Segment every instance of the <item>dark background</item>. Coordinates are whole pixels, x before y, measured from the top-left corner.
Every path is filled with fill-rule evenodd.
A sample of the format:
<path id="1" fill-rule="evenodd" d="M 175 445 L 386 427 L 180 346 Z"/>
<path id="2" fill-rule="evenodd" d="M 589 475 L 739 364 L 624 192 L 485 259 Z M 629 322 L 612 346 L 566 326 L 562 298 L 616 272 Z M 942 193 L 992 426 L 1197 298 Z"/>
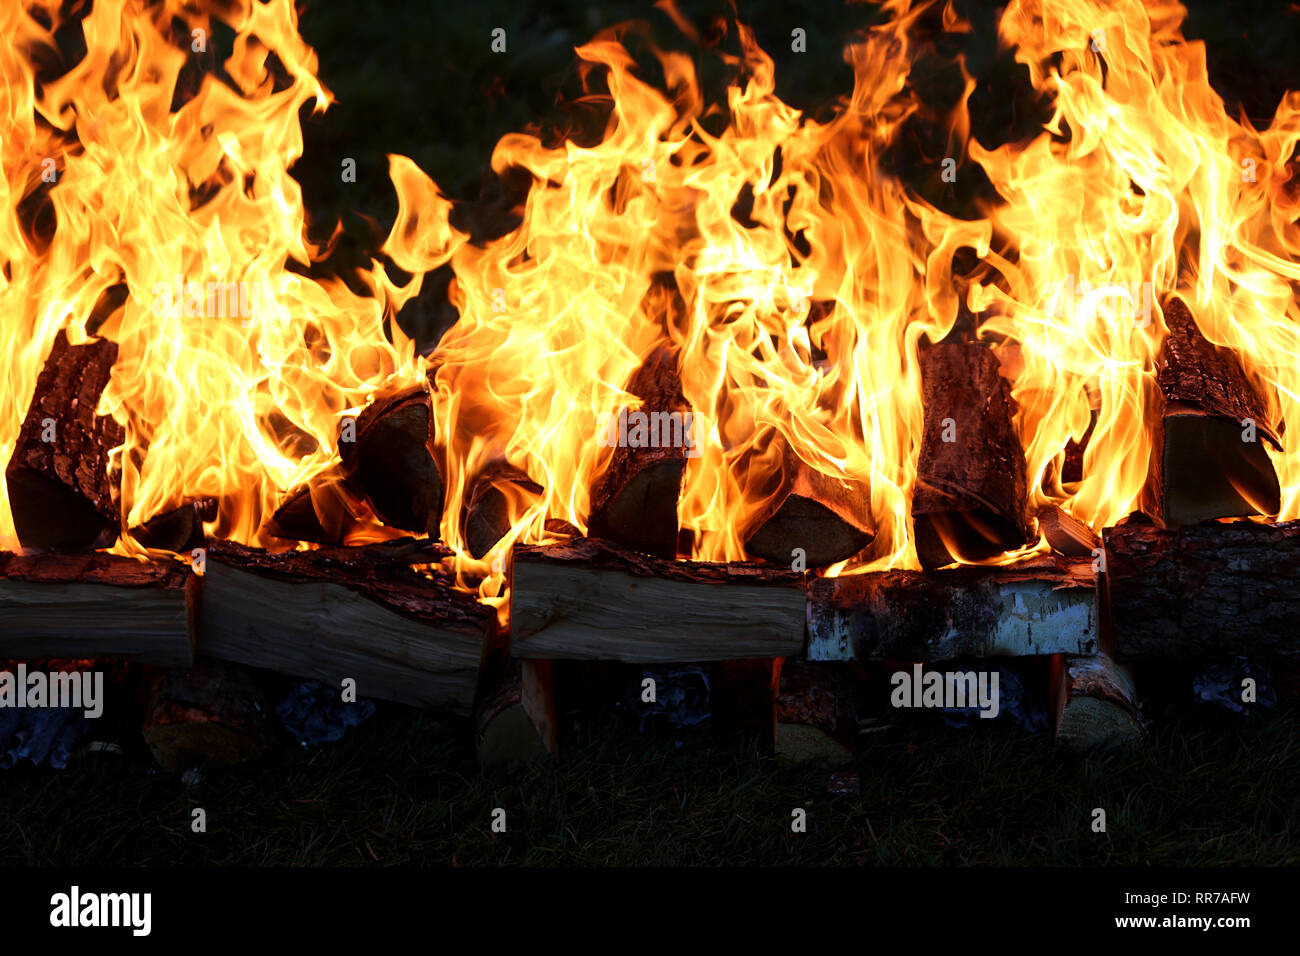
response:
<path id="1" fill-rule="evenodd" d="M 344 274 L 375 255 L 397 211 L 396 197 L 388 178 L 386 153 L 409 155 L 458 205 L 453 221 L 477 239 L 501 233 L 513 224 L 503 213 L 518 196 L 489 171 L 493 145 L 506 132 L 528 129 L 554 141 L 602 124 L 567 107 L 580 92 L 573 49 L 604 29 L 632 18 L 650 21 L 658 46 L 692 49 L 668 17 L 646 0 L 554 0 L 526 5 L 515 0 L 484 0 L 470 4 L 398 0 L 362 5 L 346 0 L 300 0 L 301 32 L 320 54 L 320 76 L 338 100 L 322 117 L 304 113 L 305 154 L 294 172 L 302 183 L 316 238 L 324 239 L 341 219 L 346 233 L 328 268 Z M 777 95 L 812 115 L 824 115 L 854 84 L 840 51 L 854 33 L 882 19 L 874 4 L 754 0 L 682 0 L 678 8 L 720 49 L 736 52 L 735 18 L 749 25 L 776 65 Z M 1244 112 L 1259 128 L 1267 124 L 1287 88 L 1300 88 L 1300 2 L 1191 0 L 1184 34 L 1205 41 L 1211 80 L 1234 118 Z M 1009 51 L 998 49 L 996 25 L 1001 2 L 954 0 L 958 10 L 975 27 L 969 35 L 931 35 L 935 53 L 917 61 L 909 82 L 925 102 L 950 103 L 961 90 L 960 74 L 950 67 L 951 56 L 961 51 L 978 85 L 971 101 L 972 134 L 986 146 L 1035 135 L 1049 113 Z M 988 193 L 972 163 L 971 191 L 955 196 L 934 191 L 935 140 L 943 132 L 916 126 L 886 160 L 897 174 L 929 199 L 955 215 L 976 215 L 971 200 Z M 426 297 L 402 315 L 402 324 L 428 345 L 450 318 Z M 697 70 L 708 91 L 720 92 L 731 77 L 715 54 L 695 48 Z M 357 183 L 342 184 L 338 173 L 343 156 L 357 160 Z M 657 65 L 642 47 L 631 46 L 648 79 L 657 75 Z M 790 52 L 790 34 L 798 26 L 807 33 L 807 53 Z M 491 30 L 507 30 L 507 53 L 491 52 Z"/>

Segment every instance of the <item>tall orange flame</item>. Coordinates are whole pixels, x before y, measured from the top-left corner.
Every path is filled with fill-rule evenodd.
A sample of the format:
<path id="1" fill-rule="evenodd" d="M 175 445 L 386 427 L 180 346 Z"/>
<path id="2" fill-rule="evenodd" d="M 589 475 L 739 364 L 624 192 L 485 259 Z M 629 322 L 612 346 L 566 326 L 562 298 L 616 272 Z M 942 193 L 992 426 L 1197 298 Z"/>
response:
<path id="1" fill-rule="evenodd" d="M 884 155 L 923 106 L 907 82 L 918 57 L 914 27 L 936 4 L 889 0 L 884 21 L 845 48 L 856 83 L 826 123 L 805 116 L 775 95 L 775 64 L 742 26 L 725 105 L 706 102 L 689 56 L 657 51 L 667 93 L 644 83 L 617 27 L 575 50 L 590 79 L 608 87 L 609 120 L 594 146 L 511 133 L 495 147 L 493 169 L 522 168 L 532 179 L 517 228 L 479 244 L 451 226 L 451 203 L 409 158 L 389 158 L 401 209 L 382 253 L 413 278 L 398 284 L 378 261 L 361 276 L 370 294 L 307 273 L 323 252 L 308 241 L 301 193 L 288 171 L 303 151 L 298 110 L 330 104 L 289 0 L 232 0 L 219 15 L 237 35 L 222 78 L 182 91 L 182 71 L 214 24 L 185 1 L 98 0 L 80 23 L 86 54 L 54 78 L 60 3 L 3 6 L 0 25 L 13 40 L 0 51 L 0 343 L 12 358 L 0 387 L 0 458 L 8 459 L 42 362 L 58 330 L 110 337 L 121 351 L 100 409 L 126 427 L 126 445 L 117 451 L 124 529 L 190 497 L 218 498 L 217 536 L 263 544 L 263 523 L 287 490 L 333 462 L 338 422 L 382 387 L 431 379 L 436 441 L 448 491 L 441 530 L 468 579 L 486 574 L 514 541 L 547 541 L 549 519 L 586 530 L 591 488 L 611 454 L 598 440 L 600 416 L 637 402 L 624 388 L 643 358 L 664 342 L 678 351 L 700 455 L 689 460 L 678 514 L 698 559 L 744 558 L 739 528 L 771 496 L 777 434 L 812 468 L 866 483 L 879 535 L 870 550 L 830 572 L 916 565 L 908 512 L 923 427 L 917 345 L 949 334 L 964 303 L 1012 375 L 1031 493 L 1101 528 L 1131 511 L 1146 480 L 1163 296 L 1183 295 L 1208 338 L 1236 349 L 1266 397 L 1273 421 L 1300 421 L 1300 225 L 1295 152 L 1300 139 L 1300 94 L 1287 95 L 1266 131 L 1229 118 L 1207 79 L 1203 46 L 1181 38 L 1182 6 L 1122 0 L 1011 0 L 998 29 L 1055 113 L 1037 138 L 992 149 L 968 145 L 1000 196 L 981 219 L 961 219 L 926 201 L 885 170 Z M 523 469 L 545 492 L 513 501 L 513 532 L 481 563 L 469 559 L 457 520 L 475 474 L 499 459 Z M 426 360 L 391 320 L 432 269 L 450 265 L 459 320 Z M 1292 427 L 1275 457 L 1286 519 L 1300 514 L 1300 438 Z M 965 91 L 946 122 L 954 158 L 967 149 L 972 81 L 962 65 Z M 1068 439 L 1080 440 L 1095 418 L 1081 483 L 1062 484 L 1060 467 Z M 0 546 L 16 546 L 7 500 L 0 495 Z M 970 31 L 949 4 L 937 11 L 948 32 Z M 954 274 L 954 256 L 963 249 L 980 263 L 972 274 Z"/>

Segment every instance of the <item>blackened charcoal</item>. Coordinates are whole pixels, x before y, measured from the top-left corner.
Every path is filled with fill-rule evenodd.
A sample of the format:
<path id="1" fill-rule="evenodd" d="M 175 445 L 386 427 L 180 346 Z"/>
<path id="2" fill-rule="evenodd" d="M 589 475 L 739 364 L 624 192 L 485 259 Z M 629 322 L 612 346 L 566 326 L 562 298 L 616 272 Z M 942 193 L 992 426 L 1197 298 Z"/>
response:
<path id="1" fill-rule="evenodd" d="M 996 670 L 998 674 L 998 711 L 996 719 L 1011 718 L 1023 730 L 1030 732 L 1039 732 L 1047 730 L 1049 722 L 1045 703 L 1028 692 L 1023 682 L 1017 674 L 1000 665 Z M 947 726 L 957 728 L 968 727 L 988 719 L 980 716 L 981 708 L 977 705 L 963 708 L 942 708 L 942 719 Z"/>
<path id="2" fill-rule="evenodd" d="M 60 770 L 66 767 L 71 752 L 77 741 L 91 729 L 90 722 L 81 708 L 4 708 L 0 709 L 0 770 L 13 768 L 25 760 L 38 767 L 45 764 Z"/>
<path id="3" fill-rule="evenodd" d="M 364 700 L 349 703 L 342 700 L 339 689 L 314 681 L 305 681 L 296 685 L 286 698 L 276 706 L 276 714 L 283 726 L 303 746 L 323 744 L 341 739 L 350 727 L 358 725 L 374 714 L 376 708 L 372 701 Z"/>
<path id="4" fill-rule="evenodd" d="M 1209 665 L 1199 671 L 1193 679 L 1193 691 L 1196 702 L 1212 705 L 1237 714 L 1242 714 L 1253 708 L 1272 709 L 1277 704 L 1277 694 L 1272 685 L 1272 675 L 1268 666 L 1239 655 L 1230 663 L 1218 663 Z M 1250 703 L 1243 702 L 1244 682 L 1248 677 L 1255 681 L 1255 701 Z"/>
<path id="5" fill-rule="evenodd" d="M 643 731 L 654 723 L 665 723 L 674 728 L 692 727 L 701 724 L 711 716 L 710 695 L 710 681 L 708 671 L 698 666 L 686 665 L 641 668 L 639 677 L 627 688 L 626 703 L 639 718 L 639 729 Z M 655 702 L 646 702 L 641 699 L 645 679 L 655 680 Z"/>

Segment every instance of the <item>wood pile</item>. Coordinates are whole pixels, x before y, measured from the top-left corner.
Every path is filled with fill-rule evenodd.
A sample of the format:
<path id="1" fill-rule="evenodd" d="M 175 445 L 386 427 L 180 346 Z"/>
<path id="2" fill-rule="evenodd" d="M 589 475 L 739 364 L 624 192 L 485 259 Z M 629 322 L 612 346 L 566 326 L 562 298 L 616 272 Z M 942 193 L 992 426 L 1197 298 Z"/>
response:
<path id="1" fill-rule="evenodd" d="M 1010 393 L 992 351 L 978 343 L 944 342 L 920 351 L 925 419 L 911 516 L 921 571 L 893 570 L 822 578 L 816 571 L 869 550 L 876 535 L 868 483 L 807 462 L 776 430 L 770 434 L 771 493 L 739 535 L 753 561 L 720 563 L 685 560 L 676 512 L 689 458 L 683 442 L 615 448 L 594 483 L 588 534 L 546 546 L 516 545 L 510 557 L 508 613 L 502 615 L 455 586 L 439 530 L 456 526 L 471 556 L 484 558 L 510 535 L 512 521 L 545 489 L 505 459 L 491 462 L 467 480 L 464 513 L 447 517 L 429 390 L 423 385 L 382 394 L 340 430 L 339 460 L 308 485 L 291 490 L 266 526 L 277 537 L 320 547 L 276 552 L 204 538 L 218 508 L 212 498 L 182 502 L 134 528 L 123 528 L 109 452 L 123 440 L 120 425 L 95 413 L 117 351 L 104 339 L 77 346 L 56 338 L 6 471 L 9 499 L 25 554 L 0 554 L 0 658 L 123 658 L 161 667 L 149 687 L 145 737 L 161 765 L 192 765 L 203 750 L 239 760 L 262 749 L 258 695 L 238 674 L 249 667 L 355 687 L 357 695 L 432 708 L 469 718 L 485 764 L 556 755 L 559 734 L 553 662 L 692 663 L 751 672 L 760 663 L 764 723 L 778 754 L 842 762 L 852 757 L 860 667 L 903 661 L 937 662 L 1019 656 L 1052 658 L 1052 705 L 1062 746 L 1085 747 L 1139 739 L 1143 730 L 1129 667 L 1134 661 L 1248 655 L 1295 661 L 1300 652 L 1292 621 L 1300 603 L 1300 529 L 1293 525 L 1201 520 L 1277 513 L 1279 491 L 1265 447 L 1279 443 L 1258 390 L 1231 354 L 1205 341 L 1185 305 L 1174 299 L 1165 310 L 1170 333 L 1159 363 L 1159 439 L 1148 492 L 1150 524 L 1136 519 L 1098 535 L 1066 512 L 1047 507 L 1032 515 Z M 647 414 L 690 416 L 674 352 L 659 348 L 625 386 Z M 375 519 L 418 537 L 358 546 L 342 543 Z M 1008 566 L 991 560 L 1033 541 L 1040 530 L 1052 550 Z M 122 534 L 151 550 L 147 561 L 101 552 Z M 1242 421 L 1255 422 L 1259 442 L 1241 441 Z"/>

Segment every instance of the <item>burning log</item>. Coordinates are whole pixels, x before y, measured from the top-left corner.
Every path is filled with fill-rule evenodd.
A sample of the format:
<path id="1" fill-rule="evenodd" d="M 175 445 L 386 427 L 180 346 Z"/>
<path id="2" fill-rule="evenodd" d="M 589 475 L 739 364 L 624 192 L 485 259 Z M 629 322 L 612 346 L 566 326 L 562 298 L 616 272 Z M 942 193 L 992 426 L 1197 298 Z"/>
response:
<path id="1" fill-rule="evenodd" d="M 1131 675 L 1104 653 L 1082 657 L 1059 655 L 1053 659 L 1053 701 L 1057 744 L 1068 750 L 1081 751 L 1110 748 L 1135 743 L 1141 739 L 1143 732 L 1142 720 L 1134 702 L 1135 694 Z"/>
<path id="2" fill-rule="evenodd" d="M 472 705 L 483 642 L 494 619 L 493 611 L 453 588 L 442 574 L 427 575 L 411 567 L 436 561 L 445 553 L 404 543 L 272 553 L 231 543 L 216 543 L 207 549 L 199 648 L 209 657 L 320 680 L 337 688 L 347 678 L 355 680 L 356 695 L 469 714 Z"/>
<path id="3" fill-rule="evenodd" d="M 608 466 L 593 488 L 588 523 L 590 537 L 604 539 L 667 560 L 676 557 L 678 532 L 677 508 L 689 447 L 694 441 L 690 409 L 682 393 L 676 355 L 666 347 L 661 347 L 649 356 L 628 384 L 627 391 L 642 400 L 641 412 L 647 417 L 646 428 L 640 431 L 622 414 L 610 424 L 610 431 L 618 430 L 618 440 Z"/>
<path id="4" fill-rule="evenodd" d="M 122 658 L 169 666 L 188 665 L 193 657 L 193 615 L 197 613 L 199 581 L 189 569 L 177 562 L 145 562 L 106 553 L 22 555 L 0 552 L 0 658 Z"/>
<path id="5" fill-rule="evenodd" d="M 95 414 L 118 351 L 115 343 L 102 339 L 73 347 L 61 329 L 38 377 L 33 397 L 6 470 L 7 492 L 18 537 L 25 548 L 75 550 L 113 542 L 120 523 L 119 507 L 111 491 L 108 451 L 124 443 L 124 430 L 110 417 Z"/>
<path id="6" fill-rule="evenodd" d="M 131 529 L 130 534 L 142 547 L 185 553 L 203 545 L 205 541 L 204 522 L 215 520 L 219 504 L 215 498 L 200 498 L 152 518 L 139 527 Z"/>
<path id="7" fill-rule="evenodd" d="M 808 663 L 796 660 L 786 660 L 778 667 L 779 685 L 776 700 L 775 752 L 779 758 L 795 762 L 824 762 L 833 765 L 843 765 L 852 762 L 857 732 L 856 710 L 850 677 L 843 665 Z"/>
<path id="8" fill-rule="evenodd" d="M 893 659 L 919 661 L 941 661 L 967 657 L 1018 656 L 1060 653 L 1089 654 L 1099 647 L 1099 617 L 1091 563 L 1041 556 L 1010 566 L 963 566 L 928 572 L 895 570 L 812 580 L 809 587 L 807 659 L 814 661 Z"/>
<path id="9" fill-rule="evenodd" d="M 1174 297 L 1163 310 L 1170 331 L 1157 363 L 1158 399 L 1149 494 L 1156 498 L 1155 506 L 1166 525 L 1190 524 L 1211 518 L 1278 514 L 1281 488 L 1264 445 L 1265 441 L 1280 451 L 1281 446 L 1267 417 L 1266 405 L 1235 355 L 1228 349 L 1212 345 L 1199 330 L 1189 310 L 1181 300 Z"/>
<path id="10" fill-rule="evenodd" d="M 1100 547 L 1100 540 L 1087 525 L 1056 506 L 1049 506 L 1041 509 L 1036 516 L 1041 530 L 1050 547 L 1059 554 L 1069 557 L 1092 557 L 1094 549 Z"/>
<path id="11" fill-rule="evenodd" d="M 475 559 L 482 559 L 511 530 L 510 518 L 512 502 L 541 495 L 543 489 L 523 472 L 503 461 L 487 467 L 473 484 L 464 516 L 463 536 L 470 553 Z"/>
<path id="12" fill-rule="evenodd" d="M 1294 624 L 1300 613 L 1300 521 L 1271 526 L 1245 522 L 1226 523 L 1208 522 L 1176 529 L 1162 529 L 1134 524 L 1106 529 L 1104 535 L 1107 571 L 1102 579 L 1108 598 L 1116 655 L 1121 661 L 1146 657 L 1185 661 L 1194 658 L 1216 658 L 1228 654 L 1264 659 L 1300 660 L 1300 644 Z"/>
<path id="13" fill-rule="evenodd" d="M 510 656 L 508 635 L 495 632 L 485 648 L 475 709 L 476 746 L 480 764 L 491 765 L 555 756 L 558 752 L 558 719 L 553 691 L 552 665 L 549 660 L 518 660 Z"/>
<path id="14" fill-rule="evenodd" d="M 783 438 L 773 435 L 781 447 L 782 470 L 777 491 L 764 507 L 753 514 L 742 536 L 749 555 L 789 564 L 796 548 L 804 550 L 807 568 L 823 567 L 856 555 L 874 539 L 875 527 L 870 511 L 870 489 L 862 482 L 848 482 L 822 473 L 801 459 Z"/>
<path id="15" fill-rule="evenodd" d="M 580 539 L 549 547 L 515 547 L 511 596 L 512 654 L 527 658 L 614 660 L 633 662 L 669 662 L 791 656 L 803 652 L 806 605 L 801 575 L 787 569 L 767 566 L 668 561 L 632 553 L 596 539 Z"/>
<path id="16" fill-rule="evenodd" d="M 332 469 L 314 477 L 309 483 L 291 490 L 266 524 L 266 531 L 275 537 L 335 546 L 342 544 L 350 531 L 364 524 L 363 516 L 368 513 L 350 489 L 344 475 Z"/>
<path id="17" fill-rule="evenodd" d="M 442 477 L 432 453 L 431 404 L 426 386 L 418 385 L 375 400 L 355 419 L 355 441 L 347 441 L 346 427 L 340 438 L 339 448 L 344 470 L 350 482 L 386 524 L 415 533 L 427 533 L 433 539 L 438 539 L 444 490 Z"/>
<path id="18" fill-rule="evenodd" d="M 1023 449 L 1013 426 L 1012 403 L 1006 381 L 998 374 L 998 360 L 990 349 L 974 343 L 938 343 L 921 352 L 924 411 L 924 431 L 912 508 L 916 547 L 922 567 L 929 569 L 952 563 L 955 559 L 983 560 L 1024 545 L 1030 532 L 1025 512 L 1026 482 Z"/>
<path id="19" fill-rule="evenodd" d="M 191 668 L 168 669 L 153 676 L 146 691 L 145 717 L 141 728 L 144 740 L 155 760 L 165 770 L 176 773 L 193 768 L 234 765 L 262 755 L 269 749 L 266 719 L 268 710 L 264 696 L 246 669 L 201 659 Z"/>

